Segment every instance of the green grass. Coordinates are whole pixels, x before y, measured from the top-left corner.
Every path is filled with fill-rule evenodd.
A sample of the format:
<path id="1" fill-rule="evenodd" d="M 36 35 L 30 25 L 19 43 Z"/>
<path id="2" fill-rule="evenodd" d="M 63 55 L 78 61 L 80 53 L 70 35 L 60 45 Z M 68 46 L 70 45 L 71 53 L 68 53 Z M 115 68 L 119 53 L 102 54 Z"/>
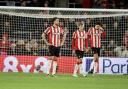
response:
<path id="1" fill-rule="evenodd" d="M 90 75 L 87 77 L 83 77 L 75 78 L 70 75 L 59 75 L 56 77 L 45 77 L 44 75 L 40 74 L 32 74 L 16 73 L 0 73 L 0 89 L 128 89 L 128 76 L 126 75 L 98 75 L 94 76 Z"/>

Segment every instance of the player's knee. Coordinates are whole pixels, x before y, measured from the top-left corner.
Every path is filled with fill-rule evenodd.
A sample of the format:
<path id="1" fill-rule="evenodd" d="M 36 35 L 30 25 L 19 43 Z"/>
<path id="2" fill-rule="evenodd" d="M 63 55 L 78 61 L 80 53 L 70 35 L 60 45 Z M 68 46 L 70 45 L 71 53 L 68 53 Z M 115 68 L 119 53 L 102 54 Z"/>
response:
<path id="1" fill-rule="evenodd" d="M 51 55 L 48 59 L 48 60 L 52 60 L 53 58 Z"/>
<path id="2" fill-rule="evenodd" d="M 82 64 L 82 61 L 80 61 L 79 64 Z"/>
<path id="3" fill-rule="evenodd" d="M 94 62 L 98 62 L 98 59 L 95 59 Z"/>
<path id="4" fill-rule="evenodd" d="M 57 61 L 57 57 L 55 57 L 54 56 L 53 61 Z"/>
<path id="5" fill-rule="evenodd" d="M 57 59 L 52 60 L 55 61 L 57 61 Z"/>
<path id="6" fill-rule="evenodd" d="M 82 64 L 82 60 L 77 60 L 77 64 L 80 65 L 78 64 Z"/>
<path id="7" fill-rule="evenodd" d="M 79 61 L 77 61 L 78 66 L 79 65 Z"/>

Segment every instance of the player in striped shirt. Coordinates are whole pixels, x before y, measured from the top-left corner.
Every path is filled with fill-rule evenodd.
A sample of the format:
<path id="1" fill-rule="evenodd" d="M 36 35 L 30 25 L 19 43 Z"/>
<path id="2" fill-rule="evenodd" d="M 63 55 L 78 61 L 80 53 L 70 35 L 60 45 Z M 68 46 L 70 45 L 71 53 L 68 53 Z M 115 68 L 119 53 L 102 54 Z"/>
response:
<path id="1" fill-rule="evenodd" d="M 92 63 L 89 71 L 92 71 L 93 69 L 93 73 L 97 73 L 98 71 L 98 62 L 100 54 L 101 44 L 101 36 L 105 37 L 105 33 L 103 28 L 102 27 L 101 23 L 97 23 L 96 22 L 95 27 L 91 27 L 88 31 L 88 35 L 90 39 L 90 45 L 94 55 L 93 54 L 94 58 L 94 61 Z"/>
<path id="2" fill-rule="evenodd" d="M 54 66 L 52 68 L 53 70 L 52 71 L 52 75 L 53 77 L 56 73 L 57 63 L 58 56 L 59 58 L 60 50 L 61 47 L 64 43 L 66 38 L 66 34 L 68 33 L 64 32 L 63 28 L 62 30 L 62 27 L 59 26 L 59 18 L 55 17 L 54 19 L 53 17 L 52 23 L 53 21 L 53 25 L 48 27 L 44 32 L 42 35 L 42 37 L 44 41 L 49 47 L 48 46 L 49 51 L 49 55 L 50 53 L 48 60 L 49 62 L 47 71 L 47 75 L 51 74 L 50 73 L 51 66 Z M 47 35 L 47 40 L 46 38 Z M 53 61 L 53 65 L 52 64 Z"/>
<path id="3" fill-rule="evenodd" d="M 88 52 L 88 41 L 87 37 L 88 39 L 88 34 L 87 33 L 84 29 L 84 27 L 83 23 L 80 22 L 78 25 L 78 27 L 79 29 L 74 32 L 72 38 L 72 45 L 73 55 L 75 53 L 77 57 L 77 61 L 74 67 L 73 77 L 78 77 L 77 73 L 79 69 L 80 70 L 82 66 L 82 60 L 84 52 L 84 51 Z M 84 76 L 86 76 L 85 73 Z"/>

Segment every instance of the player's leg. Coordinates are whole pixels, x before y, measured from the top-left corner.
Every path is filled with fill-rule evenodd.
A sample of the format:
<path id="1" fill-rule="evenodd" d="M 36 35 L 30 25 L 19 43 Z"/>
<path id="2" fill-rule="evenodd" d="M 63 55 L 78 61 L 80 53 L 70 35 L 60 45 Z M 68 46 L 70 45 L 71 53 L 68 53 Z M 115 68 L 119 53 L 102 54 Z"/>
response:
<path id="1" fill-rule="evenodd" d="M 84 51 L 80 51 L 79 62 L 79 69 L 77 69 L 81 72 L 79 73 L 82 74 L 85 78 L 87 75 L 87 73 L 83 70 L 82 61 L 83 63 L 82 59 L 83 61 Z"/>
<path id="2" fill-rule="evenodd" d="M 79 60 L 78 58 L 74 67 L 73 75 L 74 77 L 78 77 L 77 73 L 79 68 Z"/>
<path id="3" fill-rule="evenodd" d="M 93 60 L 90 66 L 89 72 L 87 73 L 94 73 L 94 69 L 97 68 L 95 66 L 97 57 L 97 53 L 96 48 L 92 48 L 93 56 Z"/>
<path id="4" fill-rule="evenodd" d="M 98 65 L 98 54 L 96 52 L 94 55 L 94 69 L 93 73 L 97 73 Z"/>
<path id="5" fill-rule="evenodd" d="M 83 71 L 82 62 L 82 58 L 83 60 L 82 56 L 79 60 L 79 64 L 78 69 L 80 73 L 81 74 L 85 77 L 88 75 Z"/>
<path id="6" fill-rule="evenodd" d="M 53 65 L 52 75 L 55 75 L 56 73 L 57 65 L 57 61 L 59 57 L 60 51 L 60 47 L 55 47 L 54 52 Z"/>
<path id="7" fill-rule="evenodd" d="M 47 75 L 51 74 L 50 73 L 51 66 L 52 64 L 53 56 L 49 56 L 48 59 L 48 64 L 47 71 Z"/>
<path id="8" fill-rule="evenodd" d="M 74 77 L 78 77 L 77 72 L 78 74 L 78 70 L 84 71 L 82 69 L 82 62 L 83 54 L 84 52 L 76 50 L 76 54 L 77 58 L 78 58 L 74 67 L 73 77 L 74 75 Z"/>
<path id="9" fill-rule="evenodd" d="M 98 65 L 100 53 L 100 48 L 97 48 L 95 53 L 94 64 L 94 73 L 98 73 Z"/>
<path id="10" fill-rule="evenodd" d="M 80 74 L 83 74 L 82 62 L 82 58 L 80 58 L 79 61 L 79 65 L 78 69 Z"/>
<path id="11" fill-rule="evenodd" d="M 57 59 L 58 59 L 55 55 L 53 61 L 53 66 L 52 75 L 55 75 L 56 74 L 57 64 Z"/>
<path id="12" fill-rule="evenodd" d="M 52 63 L 53 57 L 54 59 L 53 52 L 53 47 L 51 46 L 50 45 L 48 49 L 49 51 L 48 64 L 47 71 L 47 75 L 51 74 L 50 73 L 50 71 Z"/>

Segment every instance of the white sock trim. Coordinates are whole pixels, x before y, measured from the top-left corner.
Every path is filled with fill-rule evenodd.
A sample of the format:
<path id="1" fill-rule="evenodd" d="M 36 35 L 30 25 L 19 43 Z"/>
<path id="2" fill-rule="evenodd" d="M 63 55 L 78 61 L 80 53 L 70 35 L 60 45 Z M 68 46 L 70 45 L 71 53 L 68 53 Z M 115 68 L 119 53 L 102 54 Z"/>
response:
<path id="1" fill-rule="evenodd" d="M 74 70 L 73 74 L 76 75 L 79 68 L 79 66 L 80 65 L 76 64 L 75 63 Z"/>
<path id="2" fill-rule="evenodd" d="M 47 74 L 51 73 L 50 72 L 52 61 L 53 60 L 48 60 L 48 65 L 47 70 Z"/>
<path id="3" fill-rule="evenodd" d="M 56 74 L 57 62 L 58 61 L 53 61 L 53 66 L 52 75 Z"/>
<path id="4" fill-rule="evenodd" d="M 96 65 L 94 65 L 94 69 L 93 73 L 97 73 L 98 63 L 98 62 L 93 63 Z"/>

